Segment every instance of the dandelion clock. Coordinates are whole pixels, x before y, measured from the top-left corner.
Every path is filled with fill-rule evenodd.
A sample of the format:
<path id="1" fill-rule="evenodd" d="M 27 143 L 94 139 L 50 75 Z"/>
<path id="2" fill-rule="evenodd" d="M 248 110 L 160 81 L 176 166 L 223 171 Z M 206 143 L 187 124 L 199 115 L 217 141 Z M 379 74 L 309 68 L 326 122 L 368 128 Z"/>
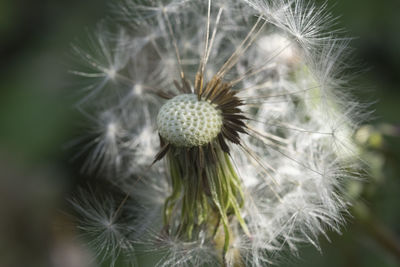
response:
<path id="1" fill-rule="evenodd" d="M 91 37 L 87 48 L 72 47 L 82 63 L 72 71 L 83 81 L 76 107 L 86 122 L 86 134 L 75 146 L 84 157 L 83 171 L 97 177 L 88 189 L 79 189 L 70 200 L 83 238 L 94 251 L 98 263 L 107 262 L 111 267 L 123 257 L 123 266 L 143 266 L 138 258 L 158 256 L 153 261 L 155 266 L 268 266 L 277 262 L 281 253 L 297 254 L 299 244 L 307 243 L 319 248 L 318 239 L 329 231 L 340 231 L 348 203 L 344 188 L 345 182 L 357 175 L 357 149 L 352 141 L 353 130 L 362 119 L 360 107 L 348 94 L 347 80 L 349 62 L 347 41 L 335 27 L 335 19 L 322 7 L 300 0 L 126 0 L 111 7 L 112 18 L 102 22 Z M 107 183 L 109 190 L 96 191 L 96 183 Z"/>

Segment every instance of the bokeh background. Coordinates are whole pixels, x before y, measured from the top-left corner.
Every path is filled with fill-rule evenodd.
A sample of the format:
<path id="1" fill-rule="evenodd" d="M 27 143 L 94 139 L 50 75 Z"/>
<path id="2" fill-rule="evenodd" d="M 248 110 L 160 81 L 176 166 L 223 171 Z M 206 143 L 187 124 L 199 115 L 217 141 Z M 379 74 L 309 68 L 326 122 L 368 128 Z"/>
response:
<path id="1" fill-rule="evenodd" d="M 90 266 L 87 260 L 89 252 L 72 239 L 75 233 L 70 218 L 62 212 L 65 197 L 81 179 L 75 163 L 70 161 L 72 152 L 65 147 L 79 131 L 78 115 L 73 108 L 76 85 L 75 77 L 68 74 L 72 62 L 70 45 L 74 40 L 82 38 L 96 27 L 96 23 L 109 14 L 109 0 L 0 0 L 0 267 L 44 266 L 65 267 L 83 267 Z M 361 102 L 373 103 L 374 114 L 354 137 L 362 149 L 363 158 L 371 167 L 368 181 L 353 183 L 348 193 L 359 199 L 355 204 L 349 222 L 341 235 L 333 233 L 329 236 L 331 241 L 321 238 L 322 253 L 307 245 L 302 250 L 298 259 L 289 255 L 282 257 L 280 266 L 375 266 L 389 267 L 400 266 L 400 0 L 328 0 L 328 5 L 335 16 L 340 16 L 339 24 L 356 38 L 352 41 L 356 60 L 362 71 L 352 83 L 359 88 L 357 95 Z"/>

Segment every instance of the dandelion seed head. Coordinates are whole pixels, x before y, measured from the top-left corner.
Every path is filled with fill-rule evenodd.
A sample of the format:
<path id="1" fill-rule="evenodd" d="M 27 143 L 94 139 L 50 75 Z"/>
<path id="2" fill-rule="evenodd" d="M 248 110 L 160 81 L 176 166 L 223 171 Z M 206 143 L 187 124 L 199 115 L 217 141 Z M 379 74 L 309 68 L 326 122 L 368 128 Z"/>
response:
<path id="1" fill-rule="evenodd" d="M 198 100 L 197 96 L 193 94 L 182 94 L 166 102 L 161 108 L 157 118 L 158 130 L 161 136 L 167 141 L 175 145 L 187 147 L 201 146 L 210 142 L 220 133 L 222 124 L 222 117 L 219 110 L 216 109 L 213 105 L 206 101 Z"/>
<path id="2" fill-rule="evenodd" d="M 365 116 L 360 105 L 348 95 L 348 40 L 339 36 L 341 30 L 331 31 L 336 22 L 326 9 L 326 5 L 318 6 L 303 0 L 220 0 L 198 1 L 172 0 L 125 0 L 115 7 L 117 33 L 111 33 L 103 27 L 93 40 L 93 51 L 76 50 L 85 62 L 83 69 L 74 72 L 90 83 L 84 89 L 86 94 L 78 105 L 92 119 L 94 136 L 82 150 L 91 150 L 86 165 L 91 170 L 111 170 L 103 177 L 124 192 L 132 202 L 123 204 L 122 209 L 136 215 L 135 220 L 129 220 L 129 227 L 136 230 L 122 240 L 142 245 L 149 251 L 163 250 L 165 254 L 157 266 L 218 266 L 265 266 L 273 263 L 281 250 L 288 249 L 297 256 L 299 243 L 307 243 L 319 248 L 319 236 L 326 236 L 329 230 L 339 232 L 349 203 L 344 194 L 345 181 L 358 175 L 357 150 L 352 138 L 355 129 Z M 108 216 L 98 216 L 107 206 L 108 200 L 103 207 L 88 205 L 79 209 L 99 224 L 104 231 L 116 237 L 128 225 L 123 221 L 110 220 Z"/>

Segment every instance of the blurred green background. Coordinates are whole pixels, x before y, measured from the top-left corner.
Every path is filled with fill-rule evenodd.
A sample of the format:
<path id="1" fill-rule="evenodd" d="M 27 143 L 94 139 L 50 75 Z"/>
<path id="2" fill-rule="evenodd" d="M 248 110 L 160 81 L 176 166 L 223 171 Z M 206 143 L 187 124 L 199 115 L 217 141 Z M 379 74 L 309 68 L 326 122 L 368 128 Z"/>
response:
<path id="1" fill-rule="evenodd" d="M 66 143 L 74 137 L 79 126 L 76 121 L 77 115 L 73 109 L 75 82 L 73 76 L 68 74 L 71 62 L 70 43 L 86 35 L 86 29 L 93 30 L 98 21 L 107 16 L 110 0 L 0 0 L 0 238 L 0 266 L 9 267 L 32 266 L 81 267 L 86 252 L 67 242 L 73 234 L 73 229 L 62 224 L 67 220 L 59 212 L 64 196 L 74 185 L 79 178 L 73 163 L 69 162 L 70 152 L 64 149 Z M 363 148 L 363 155 L 372 168 L 369 182 L 352 184 L 351 193 L 360 199 L 354 206 L 353 215 L 341 235 L 331 233 L 331 242 L 321 239 L 322 254 L 312 247 L 303 247 L 299 259 L 282 256 L 282 266 L 400 266 L 400 74 L 400 0 L 331 0 L 327 3 L 335 16 L 340 16 L 339 24 L 355 37 L 352 43 L 357 61 L 361 62 L 360 68 L 365 71 L 352 82 L 359 88 L 357 95 L 361 102 L 375 102 L 371 108 L 375 110 L 373 117 L 361 130 L 368 133 L 369 138 L 357 140 Z M 48 266 L 49 258 L 53 263 Z"/>

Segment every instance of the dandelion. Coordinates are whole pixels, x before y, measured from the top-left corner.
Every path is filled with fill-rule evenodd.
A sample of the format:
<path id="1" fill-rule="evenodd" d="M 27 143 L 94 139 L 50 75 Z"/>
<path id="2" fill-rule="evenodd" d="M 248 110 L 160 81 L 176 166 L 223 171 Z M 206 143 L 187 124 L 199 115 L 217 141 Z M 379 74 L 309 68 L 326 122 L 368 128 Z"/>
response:
<path id="1" fill-rule="evenodd" d="M 109 193 L 103 201 L 89 192 L 72 202 L 83 219 L 80 225 L 93 236 L 99 256 L 115 258 L 125 249 L 131 254 L 136 246 L 136 253 L 163 252 L 156 266 L 263 266 L 274 263 L 281 250 L 288 249 L 296 255 L 300 243 L 309 243 L 319 248 L 318 237 L 330 230 L 339 232 L 348 206 L 343 187 L 347 180 L 357 175 L 357 150 L 352 143 L 353 130 L 362 119 L 359 105 L 347 95 L 347 39 L 340 37 L 340 31 L 329 31 L 336 23 L 324 6 L 318 7 L 301 0 L 218 0 L 198 1 L 176 0 L 126 0 L 113 8 L 115 17 L 109 29 L 102 24 L 94 39 L 93 52 L 76 49 L 85 61 L 84 69 L 73 71 L 88 82 L 78 106 L 93 125 L 91 140 L 81 148 L 90 152 L 84 168 L 111 183 L 127 195 L 117 206 Z"/>

